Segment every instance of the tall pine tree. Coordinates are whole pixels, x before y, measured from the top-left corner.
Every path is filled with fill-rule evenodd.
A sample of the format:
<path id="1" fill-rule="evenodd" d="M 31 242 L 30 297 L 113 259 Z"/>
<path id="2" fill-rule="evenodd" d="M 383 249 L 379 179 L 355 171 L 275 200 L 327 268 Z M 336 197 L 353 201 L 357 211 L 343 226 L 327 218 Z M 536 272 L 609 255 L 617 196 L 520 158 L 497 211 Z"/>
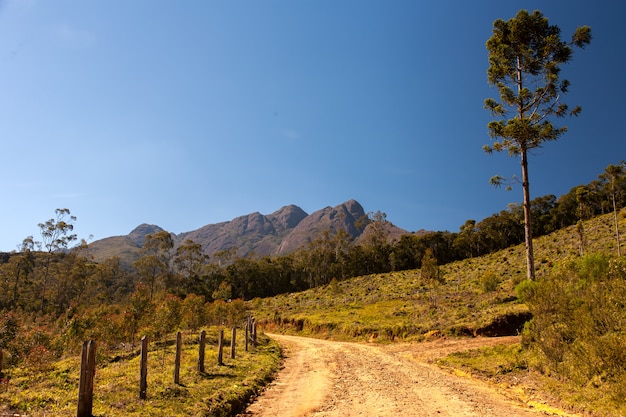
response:
<path id="1" fill-rule="evenodd" d="M 527 269 L 527 279 L 535 279 L 531 221 L 531 204 L 528 171 L 528 152 L 541 146 L 546 141 L 556 141 L 568 128 L 555 126 L 551 120 L 571 115 L 578 115 L 582 109 L 578 106 L 571 110 L 562 100 L 570 85 L 569 81 L 559 78 L 560 66 L 570 61 L 574 47 L 584 48 L 591 40 L 591 29 L 586 26 L 578 27 L 569 43 L 561 40 L 559 27 L 550 24 L 540 11 L 520 10 L 515 17 L 507 21 L 499 19 L 493 23 L 493 34 L 486 43 L 489 61 L 488 82 L 499 90 L 499 99 L 489 98 L 485 100 L 485 106 L 496 119 L 488 124 L 489 133 L 493 140 L 493 144 L 483 146 L 487 153 L 507 151 L 509 155 L 521 159 Z M 505 178 L 496 176 L 491 179 L 493 185 L 501 185 Z"/>

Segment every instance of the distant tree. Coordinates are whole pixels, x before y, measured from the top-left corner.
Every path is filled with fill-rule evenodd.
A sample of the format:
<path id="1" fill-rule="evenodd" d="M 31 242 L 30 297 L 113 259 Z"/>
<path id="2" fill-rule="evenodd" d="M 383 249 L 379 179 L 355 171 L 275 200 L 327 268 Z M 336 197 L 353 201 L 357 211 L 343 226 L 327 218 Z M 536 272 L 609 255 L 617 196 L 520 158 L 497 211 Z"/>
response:
<path id="1" fill-rule="evenodd" d="M 41 288 L 40 305 L 41 313 L 45 310 L 46 292 L 50 277 L 50 267 L 52 259 L 56 252 L 65 250 L 69 247 L 70 243 L 77 239 L 77 235 L 69 233 L 73 230 L 76 217 L 71 215 L 69 209 L 55 209 L 56 217 L 38 225 L 40 229 L 42 239 L 41 243 L 47 254 L 45 261 Z"/>
<path id="2" fill-rule="evenodd" d="M 172 294 L 165 294 L 162 299 L 157 301 L 154 308 L 153 321 L 152 319 L 151 328 L 157 338 L 160 338 L 179 329 L 182 317 L 182 300 L 178 297 Z"/>
<path id="3" fill-rule="evenodd" d="M 462 258 L 471 257 L 478 255 L 478 250 L 476 242 L 476 221 L 469 219 L 459 228 L 459 232 L 454 241 L 453 246 L 457 253 L 461 254 Z"/>
<path id="4" fill-rule="evenodd" d="M 440 284 L 444 284 L 445 279 L 440 270 L 437 260 L 433 254 L 432 249 L 428 248 L 425 253 L 422 259 L 420 275 L 423 282 L 431 288 L 431 306 L 437 306 L 437 290 Z"/>
<path id="5" fill-rule="evenodd" d="M 507 209 L 493 215 L 484 219 L 476 225 L 476 241 L 481 254 L 489 253 L 521 243 L 524 238 L 524 230 L 522 218 L 518 205 L 512 204 Z"/>
<path id="6" fill-rule="evenodd" d="M 162 231 L 154 234 L 148 234 L 141 250 L 141 256 L 133 265 L 138 272 L 142 280 L 146 283 L 149 288 L 150 299 L 152 299 L 158 282 L 167 283 L 171 274 L 170 261 L 173 244 L 173 240 L 170 234 L 166 231 Z"/>
<path id="7" fill-rule="evenodd" d="M 599 177 L 608 183 L 614 217 L 615 236 L 616 236 L 618 256 L 621 256 L 621 246 L 617 207 L 617 198 L 621 191 L 618 185 L 620 181 L 624 181 L 625 176 L 623 168 L 625 164 L 623 161 L 620 165 L 609 165 Z"/>
<path id="8" fill-rule="evenodd" d="M 35 243 L 32 236 L 25 238 L 19 248 L 19 254 L 11 258 L 8 262 L 14 266 L 13 272 L 14 276 L 11 306 L 15 308 L 18 304 L 19 294 L 19 286 L 21 282 L 25 282 L 27 281 L 35 266 L 35 260 L 34 251 Z"/>
<path id="9" fill-rule="evenodd" d="M 230 264 L 237 256 L 238 247 L 232 247 L 232 248 L 219 251 L 213 254 L 212 258 L 216 261 L 217 266 L 220 268 L 223 268 Z"/>
<path id="10" fill-rule="evenodd" d="M 0 316 L 0 349 L 5 348 L 9 345 L 10 342 L 14 341 L 18 332 L 19 325 L 15 317 L 15 313 L 10 311 Z"/>
<path id="11" fill-rule="evenodd" d="M 141 325 L 151 314 L 154 308 L 150 291 L 147 285 L 143 283 L 139 283 L 134 291 L 129 298 L 128 307 L 125 313 L 123 326 L 127 336 L 131 341 L 134 349 L 134 338 Z"/>
<path id="12" fill-rule="evenodd" d="M 560 65 L 569 62 L 572 56 L 572 46 L 582 48 L 591 42 L 591 30 L 588 26 L 578 27 L 569 43 L 561 41 L 559 27 L 550 24 L 540 11 L 520 10 L 515 17 L 506 21 L 499 19 L 493 23 L 493 34 L 486 43 L 489 62 L 488 83 L 498 88 L 500 99 L 487 98 L 484 106 L 497 118 L 488 124 L 489 132 L 494 141 L 492 145 L 487 145 L 483 148 L 488 153 L 506 151 L 512 156 L 521 158 L 523 201 L 527 266 L 527 277 L 533 281 L 535 276 L 532 240 L 531 205 L 528 171 L 528 151 L 541 147 L 544 142 L 557 140 L 568 128 L 554 126 L 550 119 L 580 114 L 581 108 L 577 107 L 570 111 L 568 106 L 561 101 L 562 94 L 567 93 L 570 83 L 559 79 Z M 494 185 L 502 184 L 504 179 L 498 175 L 491 180 Z"/>
<path id="13" fill-rule="evenodd" d="M 181 279 L 181 286 L 185 293 L 192 293 L 201 294 L 203 292 L 202 277 L 203 268 L 209 257 L 202 252 L 202 245 L 186 239 L 176 250 L 174 257 L 174 267 Z"/>
<path id="14" fill-rule="evenodd" d="M 118 302 L 127 295 L 132 293 L 135 285 L 132 274 L 122 267 L 120 257 L 111 257 L 97 264 L 96 270 L 97 280 L 102 290 L 100 297 L 107 302 Z"/>
<path id="15" fill-rule="evenodd" d="M 328 284 L 333 278 L 342 279 L 346 278 L 348 274 L 348 253 L 352 238 L 345 230 L 339 230 L 334 234 L 331 229 L 322 231 L 300 254 L 301 258 L 300 260 L 306 273 L 306 279 L 309 287 L 315 287 Z"/>
<path id="16" fill-rule="evenodd" d="M 588 220 L 591 216 L 592 209 L 590 203 L 591 195 L 588 189 L 583 186 L 581 186 L 576 189 L 576 198 L 578 205 L 577 213 L 578 213 L 577 231 L 579 235 L 579 246 L 580 256 L 584 256 L 585 244 L 585 240 L 584 221 Z"/>
<path id="17" fill-rule="evenodd" d="M 389 229 L 391 225 L 387 218 L 386 213 L 379 211 L 368 213 L 369 221 L 365 230 L 365 237 L 362 245 L 365 256 L 365 274 L 386 272 L 391 269 L 389 259 L 392 247 L 389 241 L 390 233 Z"/>
<path id="18" fill-rule="evenodd" d="M 231 284 L 227 283 L 226 281 L 222 281 L 219 286 L 217 290 L 215 290 L 212 294 L 212 298 L 215 300 L 219 300 L 226 301 L 232 298 L 232 288 Z"/>
<path id="19" fill-rule="evenodd" d="M 205 300 L 203 296 L 192 294 L 188 294 L 182 303 L 182 323 L 185 328 L 195 331 L 205 324 L 206 318 Z"/>
<path id="20" fill-rule="evenodd" d="M 555 206 L 551 211 L 551 226 L 553 230 L 561 229 L 572 225 L 576 223 L 578 219 L 577 214 L 576 190 L 579 186 L 571 188 L 568 193 L 560 196 L 557 200 Z"/>
<path id="21" fill-rule="evenodd" d="M 237 298 L 248 299 L 265 295 L 258 292 L 259 288 L 263 286 L 263 278 L 260 273 L 259 264 L 256 260 L 249 258 L 236 258 L 226 269 L 226 273 L 228 277 L 227 281 L 232 287 L 232 297 Z"/>
<path id="22" fill-rule="evenodd" d="M 552 195 L 547 195 L 533 199 L 531 203 L 531 213 L 533 221 L 532 223 L 533 228 L 532 233 L 533 237 L 543 236 L 554 231 L 552 224 L 552 211 L 556 204 L 556 196 Z"/>
<path id="23" fill-rule="evenodd" d="M 391 260 L 393 261 L 392 266 L 394 270 L 418 269 L 423 255 L 422 250 L 422 246 L 419 236 L 412 234 L 405 234 L 400 237 L 399 241 L 394 244 L 392 252 L 390 256 Z"/>

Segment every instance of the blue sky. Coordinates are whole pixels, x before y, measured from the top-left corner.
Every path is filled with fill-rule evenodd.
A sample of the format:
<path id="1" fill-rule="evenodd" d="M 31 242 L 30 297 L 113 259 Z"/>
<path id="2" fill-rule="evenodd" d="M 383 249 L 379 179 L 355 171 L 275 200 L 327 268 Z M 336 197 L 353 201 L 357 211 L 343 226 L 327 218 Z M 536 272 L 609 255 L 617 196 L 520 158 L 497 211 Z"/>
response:
<path id="1" fill-rule="evenodd" d="M 490 142 L 486 126 L 491 116 L 482 108 L 484 99 L 498 94 L 487 85 L 485 44 L 496 18 L 511 19 L 519 9 L 539 10 L 569 38 L 578 25 L 592 26 L 593 42 L 584 50 L 578 50 L 561 75 L 573 83 L 565 102 L 584 107 L 580 118 L 564 120 L 570 132 L 530 156 L 531 197 L 566 194 L 572 187 L 592 181 L 609 165 L 626 158 L 626 143 L 620 122 L 626 117 L 625 1 L 594 2 L 563 0 L 543 1 L 262 0 L 132 0 L 0 0 L 0 176 L 3 180 L 0 210 L 0 250 L 11 251 L 28 235 L 40 238 L 37 224 L 53 217 L 55 208 L 68 208 L 77 218 L 75 231 L 81 239 L 125 235 L 142 222 L 156 224 L 176 234 L 257 211 L 267 215 L 290 203 L 310 212 L 356 198 L 367 212 L 384 211 L 391 222 L 407 230 L 457 230 L 468 219 L 480 220 L 521 200 L 521 189 L 493 189 L 488 182 L 492 175 L 519 175 L 519 161 L 504 154 L 488 156 L 481 147 Z"/>

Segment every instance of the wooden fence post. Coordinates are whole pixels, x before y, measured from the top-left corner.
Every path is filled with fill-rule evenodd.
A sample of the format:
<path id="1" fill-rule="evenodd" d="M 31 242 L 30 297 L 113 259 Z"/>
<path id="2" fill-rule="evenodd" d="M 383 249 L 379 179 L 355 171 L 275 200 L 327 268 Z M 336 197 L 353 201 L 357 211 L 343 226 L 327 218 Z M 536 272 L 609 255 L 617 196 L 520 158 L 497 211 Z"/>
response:
<path id="1" fill-rule="evenodd" d="M 146 336 L 141 337 L 141 350 L 140 373 L 140 378 L 139 399 L 146 399 L 147 389 L 147 370 L 148 348 L 148 340 Z"/>
<path id="2" fill-rule="evenodd" d="M 254 348 L 258 347 L 257 346 L 257 327 L 254 318 L 252 320 L 252 327 L 251 331 L 252 335 L 252 343 Z"/>
<path id="3" fill-rule="evenodd" d="M 174 373 L 174 384 L 178 385 L 180 381 L 179 382 L 180 372 L 181 353 L 182 343 L 182 336 L 180 330 L 178 333 L 177 331 L 176 346 L 175 362 Z"/>
<path id="4" fill-rule="evenodd" d="M 250 317 L 248 317 L 247 321 L 246 319 L 245 330 L 245 351 L 248 352 L 249 339 L 250 321 Z"/>
<path id="5" fill-rule="evenodd" d="M 79 391 L 78 398 L 77 417 L 92 417 L 93 393 L 93 381 L 95 373 L 95 358 L 96 346 L 95 341 L 91 340 L 83 342 L 81 358 L 81 366 L 79 382 Z"/>
<path id="6" fill-rule="evenodd" d="M 233 326 L 232 330 L 230 348 L 230 357 L 231 359 L 235 359 L 235 354 L 236 334 L 236 328 L 234 327 Z"/>
<path id="7" fill-rule="evenodd" d="M 218 357 L 217 362 L 218 366 L 222 366 L 223 364 L 223 358 L 222 354 L 223 344 L 223 336 L 224 332 L 223 329 L 220 329 L 218 335 Z"/>
<path id="8" fill-rule="evenodd" d="M 206 335 L 206 331 L 202 330 L 200 334 L 199 351 L 198 367 L 198 371 L 202 373 L 205 372 L 205 351 Z"/>

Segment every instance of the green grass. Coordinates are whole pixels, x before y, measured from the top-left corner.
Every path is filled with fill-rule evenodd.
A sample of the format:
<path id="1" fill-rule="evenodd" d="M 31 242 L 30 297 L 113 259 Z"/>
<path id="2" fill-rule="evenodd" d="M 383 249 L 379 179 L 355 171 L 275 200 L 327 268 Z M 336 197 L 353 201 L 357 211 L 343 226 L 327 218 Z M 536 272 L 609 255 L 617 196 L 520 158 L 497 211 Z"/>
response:
<path id="1" fill-rule="evenodd" d="M 626 403 L 616 395 L 615 386 L 598 381 L 581 386 L 552 374 L 539 372 L 538 356 L 531 350 L 523 349 L 519 343 L 471 350 L 452 354 L 438 361 L 438 365 L 462 375 L 468 375 L 495 383 L 506 391 L 514 393 L 517 398 L 536 409 L 559 415 L 566 415 L 562 410 L 571 413 L 579 413 L 596 416 L 626 416 Z M 552 408 L 546 404 L 553 404 Z"/>
<path id="2" fill-rule="evenodd" d="M 294 332 L 328 338 L 365 341 L 423 340 L 433 336 L 473 335 L 504 318 L 527 313 L 528 308 L 515 297 L 515 286 L 525 278 L 524 246 L 520 245 L 488 255 L 441 266 L 446 280 L 436 291 L 421 284 L 419 269 L 359 277 L 303 292 L 253 300 L 248 303 L 258 321 L 267 330 Z M 257 350 L 246 354 L 242 346 L 238 346 L 236 360 L 230 360 L 225 349 L 224 356 L 225 366 L 216 366 L 216 349 L 207 347 L 206 374 L 196 372 L 197 354 L 197 335 L 186 334 L 181 366 L 180 385 L 173 384 L 174 347 L 170 344 L 153 345 L 149 354 L 148 399 L 138 399 L 139 367 L 137 355 L 126 352 L 99 354 L 94 393 L 94 416 L 211 416 L 229 415 L 264 385 L 278 368 L 280 353 L 278 346 L 266 338 Z M 531 353 L 514 346 L 493 348 L 450 357 L 441 362 L 442 366 L 456 369 L 511 386 L 530 404 L 540 398 L 552 397 L 573 410 L 592 411 L 600 415 L 626 415 L 624 405 L 606 400 L 611 394 L 600 379 L 585 387 L 577 387 L 533 370 L 535 360 Z M 6 391 L 0 393 L 0 414 L 13 410 L 31 416 L 74 416 L 76 412 L 80 363 L 77 355 L 47 364 L 46 369 L 12 368 L 6 371 L 11 380 Z M 578 238 L 574 226 L 535 240 L 535 255 L 538 277 L 548 275 L 553 265 L 579 253 Z M 611 214 L 586 221 L 587 253 L 616 253 Z M 214 343 L 216 329 L 212 329 L 209 339 Z M 622 219 L 622 236 L 626 236 L 626 228 Z M 124 359 L 112 361 L 117 354 Z M 526 384 L 513 383 L 516 379 Z"/>
<path id="3" fill-rule="evenodd" d="M 263 336 L 259 337 L 260 345 L 246 353 L 242 342 L 238 343 L 235 359 L 230 359 L 229 341 L 227 336 L 223 353 L 224 366 L 217 366 L 216 328 L 207 335 L 205 374 L 197 372 L 198 350 L 197 335 L 185 334 L 181 358 L 180 385 L 173 384 L 175 347 L 171 344 L 151 344 L 148 356 L 148 382 L 147 399 L 139 400 L 139 358 L 137 354 L 128 355 L 126 351 L 98 356 L 94 387 L 93 416 L 112 416 L 116 415 L 133 416 L 227 416 L 242 409 L 250 397 L 258 392 L 278 369 L 281 351 L 276 343 Z M 79 357 L 69 357 L 53 363 L 38 371 L 23 368 L 11 370 L 11 378 L 7 392 L 0 392 L 0 414 L 7 409 L 32 416 L 76 416 L 80 364 Z M 120 354 L 127 356 L 122 360 Z"/>
<path id="4" fill-rule="evenodd" d="M 297 331 L 307 334 L 339 339 L 369 340 L 374 338 L 380 340 L 421 340 L 428 332 L 435 331 L 451 335 L 470 335 L 489 325 L 495 318 L 512 314 L 527 313 L 527 308 L 514 297 L 514 286 L 509 279 L 499 284 L 496 291 L 484 291 L 480 278 L 456 273 L 474 261 L 469 259 L 463 266 L 458 263 L 443 266 L 442 270 L 446 276 L 447 283 L 434 290 L 421 284 L 418 270 L 396 272 L 359 277 L 303 292 L 252 301 L 250 305 L 256 316 L 266 328 L 274 330 Z"/>
<path id="5" fill-rule="evenodd" d="M 515 287 L 526 278 L 525 251 L 523 244 L 498 252 L 441 266 L 446 282 L 435 291 L 421 284 L 419 270 L 395 272 L 359 277 L 298 293 L 286 294 L 270 298 L 253 300 L 249 304 L 259 322 L 268 330 L 304 334 L 328 339 L 388 342 L 392 340 L 421 341 L 431 337 L 472 335 L 483 332 L 493 324 L 511 317 L 527 314 L 529 308 L 516 297 Z M 558 409 L 598 416 L 626 416 L 626 403 L 619 396 L 625 391 L 600 378 L 582 386 L 541 368 L 538 354 L 517 344 L 483 349 L 455 354 L 441 360 L 439 364 L 461 375 L 472 375 L 501 385 L 505 390 L 534 408 L 554 414 L 568 415 Z M 549 276 L 554 266 L 570 258 L 579 256 L 580 250 L 576 225 L 534 240 L 536 270 L 538 279 Z M 616 255 L 613 215 L 607 214 L 585 222 L 585 254 Z M 620 215 L 620 235 L 626 236 L 625 208 Z"/>
<path id="6" fill-rule="evenodd" d="M 419 270 L 402 271 L 358 277 L 297 293 L 285 294 L 269 298 L 252 300 L 249 304 L 259 322 L 267 329 L 275 331 L 294 332 L 328 338 L 354 340 L 420 340 L 433 332 L 445 335 L 467 335 L 479 333 L 493 323 L 508 317 L 528 313 L 527 307 L 516 298 L 515 287 L 526 277 L 525 250 L 523 244 L 484 256 L 451 263 L 440 267 L 447 281 L 435 291 L 421 284 Z M 534 240 L 536 270 L 539 278 L 548 274 L 554 264 L 580 253 L 576 225 Z M 615 254 L 616 246 L 611 213 L 586 221 L 585 226 L 587 244 L 585 248 L 586 253 Z M 626 224 L 621 220 L 622 236 L 626 236 Z"/>

